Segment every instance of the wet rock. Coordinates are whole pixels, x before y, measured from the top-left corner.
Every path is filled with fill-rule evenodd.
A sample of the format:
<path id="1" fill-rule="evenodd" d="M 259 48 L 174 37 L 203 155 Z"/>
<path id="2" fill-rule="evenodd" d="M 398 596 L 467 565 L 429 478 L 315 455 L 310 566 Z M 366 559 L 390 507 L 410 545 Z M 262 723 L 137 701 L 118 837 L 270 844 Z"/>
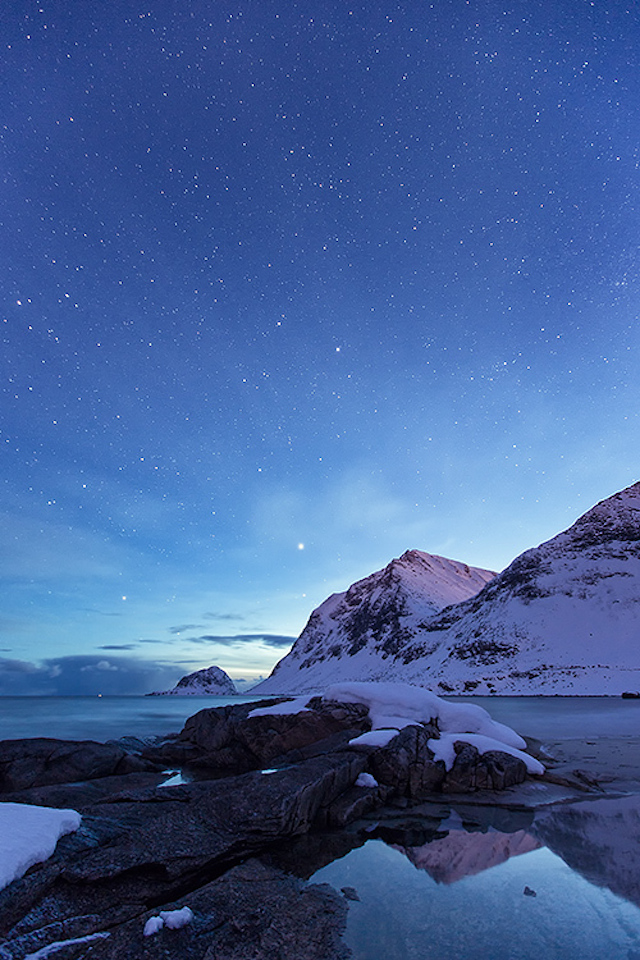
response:
<path id="1" fill-rule="evenodd" d="M 349 886 L 341 888 L 341 892 L 345 898 L 345 899 L 353 901 L 360 901 L 360 898 L 355 888 Z"/>

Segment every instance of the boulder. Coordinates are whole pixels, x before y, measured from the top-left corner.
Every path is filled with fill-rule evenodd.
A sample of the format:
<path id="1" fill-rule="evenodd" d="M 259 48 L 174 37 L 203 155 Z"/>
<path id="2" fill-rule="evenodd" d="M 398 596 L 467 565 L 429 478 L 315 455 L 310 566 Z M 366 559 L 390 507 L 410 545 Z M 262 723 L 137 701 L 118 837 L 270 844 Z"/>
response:
<path id="1" fill-rule="evenodd" d="M 360 704 L 323 703 L 319 698 L 313 701 L 313 708 L 293 714 L 275 714 L 250 717 L 250 713 L 262 704 L 246 704 L 204 709 L 188 719 L 179 735 L 164 744 L 144 750 L 142 755 L 148 759 L 207 768 L 222 773 L 238 774 L 268 766 L 289 764 L 334 751 L 347 745 L 350 739 L 369 729 L 370 725 L 366 708 Z"/>
<path id="2" fill-rule="evenodd" d="M 445 765 L 440 761 L 436 762 L 428 746 L 428 740 L 438 736 L 438 731 L 432 726 L 413 725 L 404 728 L 384 747 L 375 748 L 369 756 L 368 768 L 378 782 L 392 788 L 400 796 L 415 799 L 422 798 L 430 793 L 439 791 L 445 776 Z"/>
<path id="3" fill-rule="evenodd" d="M 510 786 L 521 783 L 526 779 L 527 769 L 524 761 L 501 751 L 489 751 L 481 755 L 473 745 L 457 741 L 454 747 L 456 756 L 452 769 L 447 772 L 442 782 L 442 791 L 450 793 L 467 793 L 479 790 L 503 790 Z"/>

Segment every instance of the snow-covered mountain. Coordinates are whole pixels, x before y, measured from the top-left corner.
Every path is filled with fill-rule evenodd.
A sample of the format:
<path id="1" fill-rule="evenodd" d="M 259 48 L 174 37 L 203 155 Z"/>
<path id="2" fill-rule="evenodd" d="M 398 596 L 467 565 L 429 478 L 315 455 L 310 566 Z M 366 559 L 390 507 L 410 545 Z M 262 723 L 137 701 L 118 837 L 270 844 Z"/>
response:
<path id="1" fill-rule="evenodd" d="M 292 650 L 257 689 L 260 693 L 307 692 L 342 679 L 391 680 L 420 684 L 439 693 L 611 695 L 640 690 L 640 483 L 635 484 L 594 506 L 563 533 L 518 557 L 498 576 L 413 551 L 341 594 L 330 598 L 316 610 Z M 441 565 L 451 573 L 467 571 L 469 591 L 466 598 L 458 596 L 447 601 L 445 588 L 433 602 L 422 561 Z M 453 604 L 435 613 L 431 603 Z"/>
<path id="2" fill-rule="evenodd" d="M 312 613 L 305 628 L 288 655 L 281 660 L 270 677 L 251 690 L 256 693 L 289 692 L 311 692 L 335 682 L 347 680 L 388 679 L 387 669 L 395 663 L 398 654 L 408 643 L 422 636 L 425 625 L 444 608 L 474 595 L 495 576 L 494 572 L 469 566 L 464 563 L 410 549 L 381 570 L 354 584 L 345 592 L 332 595 Z"/>
<path id="3" fill-rule="evenodd" d="M 512 694 L 618 695 L 627 690 L 640 690 L 640 482 L 595 505 L 563 533 L 520 556 L 474 598 L 445 611 L 429 623 L 422 636 L 404 647 L 397 662 L 404 679 L 437 687 L 440 691 Z"/>
<path id="4" fill-rule="evenodd" d="M 216 666 L 211 666 L 190 674 L 180 679 L 173 689 L 160 692 L 153 695 L 180 695 L 184 696 L 195 695 L 232 696 L 238 693 L 231 678 L 220 668 Z"/>

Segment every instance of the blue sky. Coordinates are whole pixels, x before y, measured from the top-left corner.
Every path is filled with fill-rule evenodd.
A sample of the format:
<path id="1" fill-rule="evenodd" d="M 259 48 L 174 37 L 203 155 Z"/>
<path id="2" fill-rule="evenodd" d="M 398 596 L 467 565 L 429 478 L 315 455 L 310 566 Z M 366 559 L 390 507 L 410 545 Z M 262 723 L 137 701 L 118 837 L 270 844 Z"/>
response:
<path id="1" fill-rule="evenodd" d="M 637 8 L 621 3 L 423 3 L 135 2 L 43 4 L 8 1 L 3 8 L 2 51 L 4 181 L 0 192 L 2 311 L 0 430 L 3 527 L 0 692 L 94 691 L 109 673 L 113 691 L 140 692 L 212 663 L 247 680 L 269 672 L 319 602 L 412 547 L 500 570 L 522 551 L 557 533 L 596 502 L 637 479 L 639 228 L 640 28 Z"/>

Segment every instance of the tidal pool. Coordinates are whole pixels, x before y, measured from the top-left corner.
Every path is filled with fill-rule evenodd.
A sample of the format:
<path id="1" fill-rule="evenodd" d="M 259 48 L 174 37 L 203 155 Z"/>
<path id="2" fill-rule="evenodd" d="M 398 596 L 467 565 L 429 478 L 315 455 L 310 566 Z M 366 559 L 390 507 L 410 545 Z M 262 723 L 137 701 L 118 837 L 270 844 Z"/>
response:
<path id="1" fill-rule="evenodd" d="M 629 835 L 629 807 L 617 813 L 608 800 L 608 809 L 594 818 L 590 808 L 565 822 L 561 811 L 555 811 L 544 829 L 561 845 L 570 862 L 583 862 L 590 881 L 544 843 L 536 826 L 509 834 L 490 829 L 483 833 L 455 828 L 455 813 L 448 833 L 444 823 L 435 838 L 418 846 L 404 846 L 373 839 L 312 874 L 311 882 L 327 882 L 339 891 L 348 887 L 349 911 L 345 940 L 357 960 L 564 960 L 640 960 L 640 908 L 627 897 L 617 895 L 604 884 L 623 890 L 631 897 L 637 897 L 638 837 Z M 630 862 L 616 863 L 616 851 L 598 842 L 603 830 L 608 831 L 619 821 L 623 848 L 628 840 Z"/>

